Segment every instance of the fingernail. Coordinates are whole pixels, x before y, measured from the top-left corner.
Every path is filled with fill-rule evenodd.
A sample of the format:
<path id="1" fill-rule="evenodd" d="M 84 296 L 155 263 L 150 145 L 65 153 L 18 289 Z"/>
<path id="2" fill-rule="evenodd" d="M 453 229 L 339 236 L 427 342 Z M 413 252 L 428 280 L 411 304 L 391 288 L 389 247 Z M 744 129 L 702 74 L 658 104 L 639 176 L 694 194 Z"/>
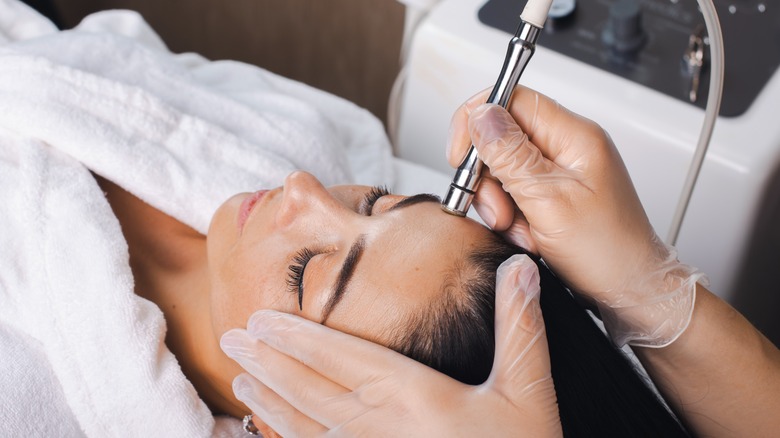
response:
<path id="1" fill-rule="evenodd" d="M 250 377 L 245 374 L 240 374 L 233 380 L 232 385 L 232 389 L 235 396 L 242 401 L 246 400 L 251 393 L 251 387 L 248 381 L 246 379 Z"/>
<path id="2" fill-rule="evenodd" d="M 469 116 L 468 130 L 474 144 L 479 143 L 479 135 L 485 129 L 482 125 L 477 123 L 481 119 L 483 115 L 496 105 L 492 104 L 483 104 L 473 110 Z"/>
<path id="3" fill-rule="evenodd" d="M 250 352 L 253 342 L 245 331 L 240 329 L 234 329 L 225 333 L 220 340 L 220 347 L 226 355 L 232 358 L 247 356 Z"/>
<path id="4" fill-rule="evenodd" d="M 255 338 L 264 339 L 274 327 L 274 323 L 281 320 L 284 316 L 282 313 L 269 310 L 261 310 L 254 313 L 250 318 L 247 325 L 247 332 Z"/>
<path id="5" fill-rule="evenodd" d="M 487 103 L 483 103 L 477 107 L 470 113 L 470 117 L 475 117 L 480 115 L 496 105 L 495 104 Z"/>
<path id="6" fill-rule="evenodd" d="M 509 283 L 508 287 L 512 290 L 512 294 L 504 294 L 505 301 L 513 301 L 518 293 L 523 293 L 526 301 L 534 298 L 540 293 L 538 269 L 533 261 L 527 256 L 523 254 L 518 254 L 511 257 L 500 265 L 497 274 L 497 278 L 505 278 Z"/>
<path id="7" fill-rule="evenodd" d="M 484 205 L 479 211 L 480 216 L 483 220 L 490 228 L 494 228 L 496 224 L 496 214 L 490 206 Z"/>
<path id="8" fill-rule="evenodd" d="M 524 134 L 515 121 L 504 108 L 494 104 L 483 104 L 474 111 L 469 119 L 469 134 L 474 145 L 483 147 L 491 143 L 495 142 L 495 146 L 502 148 L 508 147 L 512 148 L 516 147 L 516 141 L 509 141 L 522 138 Z"/>

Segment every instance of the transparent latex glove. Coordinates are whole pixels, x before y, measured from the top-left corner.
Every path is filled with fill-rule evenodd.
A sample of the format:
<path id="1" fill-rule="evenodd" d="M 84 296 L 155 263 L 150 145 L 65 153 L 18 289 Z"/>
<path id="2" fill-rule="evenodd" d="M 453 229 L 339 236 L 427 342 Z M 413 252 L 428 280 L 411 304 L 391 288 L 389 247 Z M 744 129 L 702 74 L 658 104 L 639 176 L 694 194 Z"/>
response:
<path id="1" fill-rule="evenodd" d="M 221 338 L 222 349 L 249 373 L 240 375 L 233 382 L 234 393 L 265 425 L 284 436 L 516 436 L 545 437 L 562 435 L 543 319 L 539 305 L 539 275 L 534 263 L 526 255 L 517 255 L 504 262 L 497 272 L 496 354 L 492 371 L 487 381 L 479 386 L 466 385 L 389 349 L 294 316 L 271 311 L 258 311 L 250 318 L 247 330 L 231 330 Z"/>
<path id="2" fill-rule="evenodd" d="M 687 328 L 693 308 L 695 285 L 701 274 L 677 261 L 676 252 L 659 239 L 648 220 L 623 162 L 608 134 L 598 125 L 565 109 L 555 101 L 527 88 L 518 86 L 515 91 L 508 112 L 499 106 L 486 104 L 487 91 L 475 96 L 458 109 L 453 118 L 447 152 L 449 163 L 457 167 L 472 142 L 489 170 L 484 173 L 473 204 L 485 222 L 517 244 L 542 256 L 546 263 L 574 290 L 597 305 L 609 333 L 618 346 L 627 343 L 638 346 L 663 347 L 674 341 Z"/>

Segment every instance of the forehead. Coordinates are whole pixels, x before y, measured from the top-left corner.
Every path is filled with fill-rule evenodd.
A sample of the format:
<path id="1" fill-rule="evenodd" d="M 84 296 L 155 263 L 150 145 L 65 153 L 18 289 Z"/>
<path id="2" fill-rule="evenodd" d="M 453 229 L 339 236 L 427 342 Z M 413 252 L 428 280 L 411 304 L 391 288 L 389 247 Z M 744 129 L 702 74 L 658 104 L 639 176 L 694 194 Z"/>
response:
<path id="1" fill-rule="evenodd" d="M 444 213 L 438 203 L 425 202 L 386 213 L 377 218 L 377 232 L 366 234 L 365 248 L 342 301 L 334 310 L 328 320 L 328 326 L 344 329 L 365 338 L 386 343 L 389 333 L 407 328 L 410 319 L 432 306 L 447 305 L 441 301 L 445 284 L 457 281 L 453 274 L 464 264 L 469 253 L 488 237 L 489 231 L 481 225 L 469 219 L 460 218 Z"/>

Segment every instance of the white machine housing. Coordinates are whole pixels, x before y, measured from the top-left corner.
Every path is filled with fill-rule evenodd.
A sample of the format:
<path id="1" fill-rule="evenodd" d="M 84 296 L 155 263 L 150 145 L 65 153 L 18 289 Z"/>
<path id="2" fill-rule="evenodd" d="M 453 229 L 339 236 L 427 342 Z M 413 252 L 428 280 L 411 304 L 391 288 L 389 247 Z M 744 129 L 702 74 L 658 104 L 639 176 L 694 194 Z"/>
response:
<path id="1" fill-rule="evenodd" d="M 777 71 L 746 113 L 734 118 L 720 117 L 677 242 L 680 260 L 704 271 L 710 279 L 712 291 L 730 302 L 765 310 L 769 306 L 778 311 L 778 273 L 780 266 L 780 180 L 778 174 L 780 159 L 780 75 Z M 568 108 L 597 122 L 609 132 L 623 157 L 645 209 L 659 236 L 665 238 L 700 131 L 704 112 L 699 108 L 537 45 L 537 51 L 519 82 L 555 99 Z M 492 86 L 500 69 L 510 35 L 482 24 L 476 15 L 484 0 L 444 0 L 433 9 L 415 33 L 408 59 L 408 75 L 403 93 L 396 153 L 401 157 L 453 174 L 444 153 L 450 119 L 457 107 L 477 91 Z M 756 272 L 747 261 L 748 255 L 773 259 L 767 272 Z M 751 291 L 742 290 L 737 282 L 747 286 L 745 278 L 753 278 Z"/>

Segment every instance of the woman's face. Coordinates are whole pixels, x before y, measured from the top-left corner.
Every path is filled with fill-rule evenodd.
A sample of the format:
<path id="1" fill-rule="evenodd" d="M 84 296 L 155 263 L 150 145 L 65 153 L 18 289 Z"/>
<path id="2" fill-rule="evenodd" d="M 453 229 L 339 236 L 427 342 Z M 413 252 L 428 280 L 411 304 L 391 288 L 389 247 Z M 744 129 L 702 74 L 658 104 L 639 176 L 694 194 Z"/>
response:
<path id="1" fill-rule="evenodd" d="M 216 336 L 220 336 L 228 329 L 245 326 L 250 315 L 258 309 L 272 309 L 300 315 L 309 319 L 376 342 L 387 343 L 395 330 L 403 330 L 408 317 L 422 311 L 428 306 L 446 305 L 438 300 L 449 281 L 454 283 L 468 253 L 487 237 L 489 231 L 477 222 L 444 214 L 435 198 L 424 195 L 406 197 L 386 194 L 367 186 L 339 186 L 326 189 L 310 173 L 296 172 L 287 177 L 284 186 L 270 191 L 236 195 L 223 204 L 214 215 L 208 234 L 208 259 L 212 292 L 212 316 Z"/>

